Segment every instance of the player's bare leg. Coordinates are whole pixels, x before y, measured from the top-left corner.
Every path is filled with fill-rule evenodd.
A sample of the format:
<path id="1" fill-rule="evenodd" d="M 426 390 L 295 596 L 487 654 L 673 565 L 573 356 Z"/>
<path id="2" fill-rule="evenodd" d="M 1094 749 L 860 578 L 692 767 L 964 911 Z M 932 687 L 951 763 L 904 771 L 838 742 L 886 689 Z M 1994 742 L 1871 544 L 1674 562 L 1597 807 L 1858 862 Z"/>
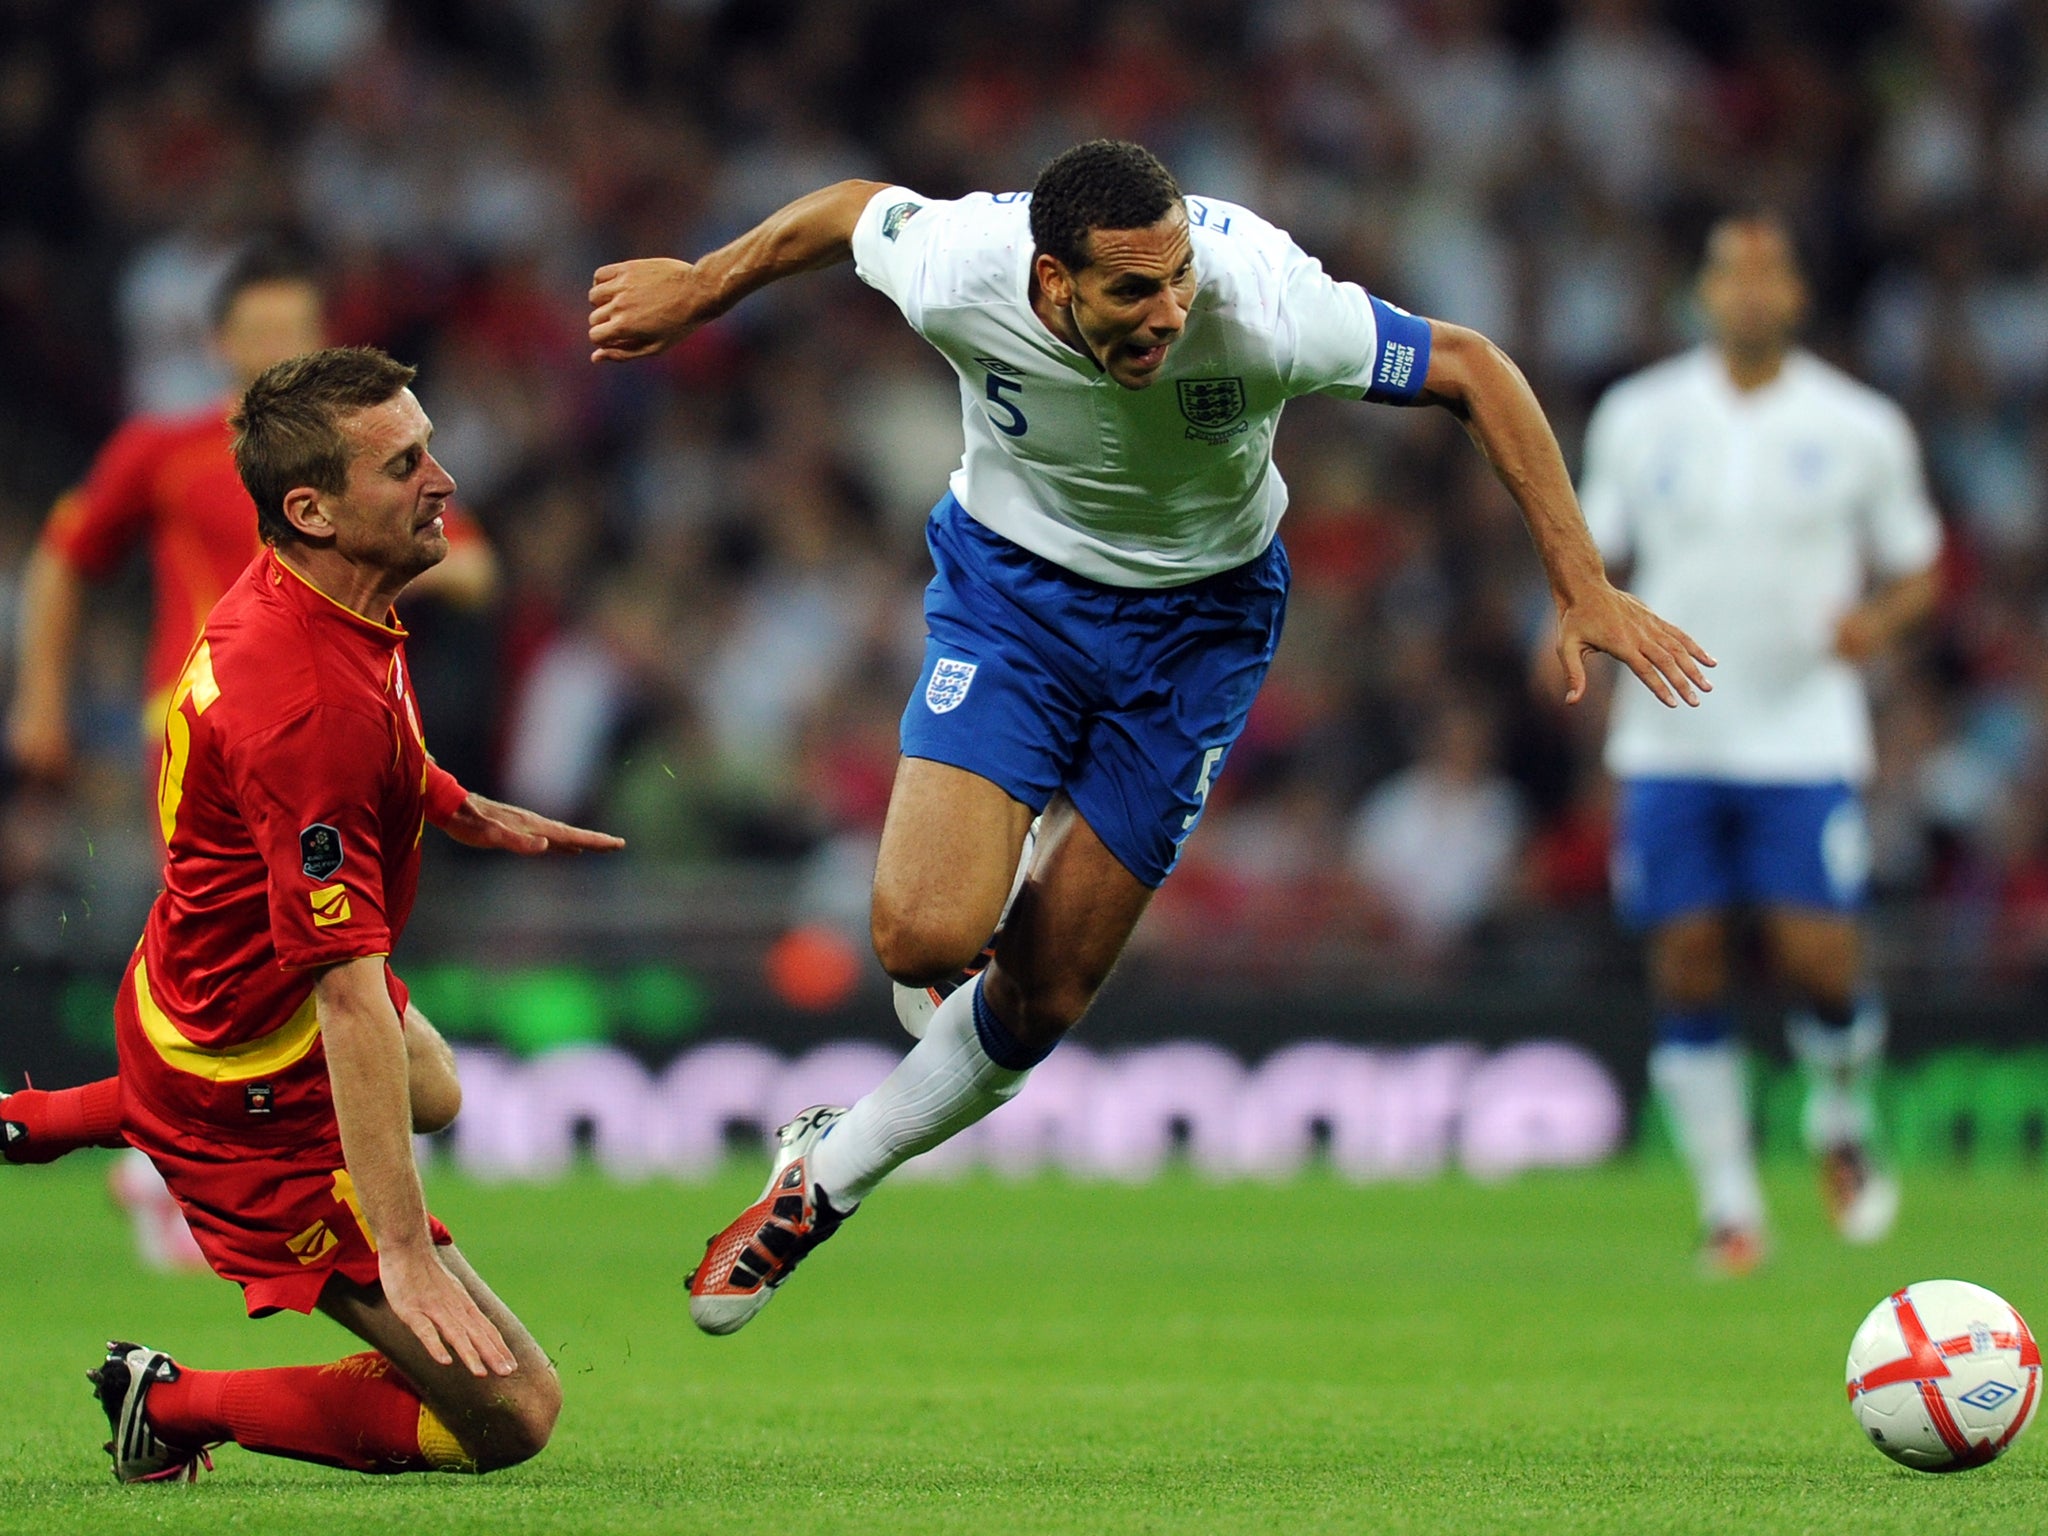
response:
<path id="1" fill-rule="evenodd" d="M 555 1369 L 523 1323 L 509 1310 L 453 1246 L 437 1249 L 445 1266 L 460 1280 L 512 1352 L 517 1366 L 511 1376 L 475 1376 L 457 1361 L 446 1366 L 434 1362 L 411 1327 L 392 1311 L 379 1288 L 358 1286 L 338 1276 L 329 1284 L 320 1301 L 321 1310 L 358 1335 L 396 1365 L 439 1421 L 454 1435 L 478 1471 L 490 1471 L 529 1459 L 547 1445 L 560 1410 L 563 1395 Z"/>
<path id="2" fill-rule="evenodd" d="M 883 828 L 871 909 L 871 933 L 877 955 L 890 977 L 906 986 L 924 986 L 945 978 L 974 962 L 1000 919 L 1035 812 L 986 778 L 947 764 L 907 757 L 900 760 Z"/>
<path id="3" fill-rule="evenodd" d="M 780 1130 L 782 1147 L 761 1200 L 712 1240 L 690 1282 L 692 1317 L 705 1332 L 728 1333 L 746 1325 L 800 1261 L 896 1167 L 959 1133 L 1007 1101 L 1092 1001 L 1153 893 L 1119 863 L 1067 801 L 1058 798 L 1041 817 L 1034 859 L 997 941 L 995 959 L 975 982 L 952 993 L 932 1015 L 922 1039 L 890 1076 L 848 1110 L 814 1106 Z M 886 968 L 901 981 L 941 974 L 971 957 L 1002 908 L 1031 813 L 987 780 L 936 764 L 907 759 L 897 786 L 910 792 L 892 807 L 877 879 L 875 943 Z M 955 850 L 966 896 L 955 906 L 946 901 L 947 848 Z M 962 828 L 980 828 L 987 839 L 980 852 L 961 839 Z"/>
<path id="4" fill-rule="evenodd" d="M 1730 985 L 1728 921 L 1725 914 L 1715 909 L 1684 914 L 1659 925 L 1649 936 L 1648 954 L 1651 991 L 1658 1006 L 1685 1010 L 1724 1004 Z"/>
<path id="5" fill-rule="evenodd" d="M 989 1004 L 1022 1044 L 1041 1053 L 1050 1050 L 1080 1019 L 1107 979 L 1155 893 L 1121 864 L 1071 804 L 1061 797 L 1049 807 L 1042 822 L 1033 867 L 1020 890 L 983 983 Z"/>
<path id="6" fill-rule="evenodd" d="M 1027 1074 L 1082 1016 L 1121 953 L 1153 893 L 1119 863 L 1064 797 L 1055 800 L 1041 818 L 1033 863 L 1013 903 L 990 964 L 976 983 L 957 992 L 934 1014 L 924 1039 L 885 1082 L 855 1105 L 822 1139 L 810 1171 L 832 1207 L 845 1214 L 897 1166 L 976 1122 L 1017 1092 Z M 943 953 L 937 942 L 911 931 L 905 948 L 910 955 Z M 878 930 L 877 947 L 887 966 L 902 964 Z"/>
<path id="7" fill-rule="evenodd" d="M 517 1362 L 512 1375 L 476 1377 L 459 1364 L 436 1365 L 412 1329 L 393 1312 L 380 1289 L 334 1276 L 323 1291 L 319 1307 L 374 1348 L 325 1365 L 226 1371 L 196 1370 L 146 1347 L 115 1343 L 91 1378 L 109 1416 L 116 1478 L 128 1483 L 195 1475 L 208 1447 L 232 1441 L 254 1452 L 374 1473 L 433 1470 L 487 1472 L 528 1460 L 547 1445 L 562 1399 L 554 1370 L 528 1332 L 453 1247 L 443 1247 L 441 1258 L 497 1329 Z"/>
<path id="8" fill-rule="evenodd" d="M 462 1096 L 454 1054 L 444 1038 L 415 1006 L 408 1005 L 405 1017 L 405 1036 L 408 1064 L 408 1085 L 414 1134 L 434 1134 L 451 1126 L 460 1112 Z"/>
<path id="9" fill-rule="evenodd" d="M 1650 985 L 1657 1016 L 1657 1040 L 1650 1057 L 1650 1074 L 1695 1185 L 1705 1239 L 1702 1261 L 1715 1274 L 1742 1275 L 1754 1269 L 1763 1257 L 1764 1206 L 1751 1133 L 1744 1057 L 1727 1000 L 1729 987 L 1728 924 L 1723 912 L 1710 910 L 1684 914 L 1657 926 L 1648 939 Z"/>
<path id="10" fill-rule="evenodd" d="M 1820 1160 L 1823 1194 L 1838 1231 L 1852 1243 L 1876 1242 L 1888 1234 L 1897 1216 L 1900 1186 L 1878 1157 L 1873 1087 L 1884 1049 L 1888 1023 L 1880 1002 L 1863 990 L 1863 953 L 1859 926 L 1849 916 L 1815 909 L 1775 908 L 1766 913 L 1765 924 L 1778 976 L 1799 1003 L 1788 1019 L 1788 1040 L 1808 1079 L 1802 1130 L 1808 1147 Z"/>

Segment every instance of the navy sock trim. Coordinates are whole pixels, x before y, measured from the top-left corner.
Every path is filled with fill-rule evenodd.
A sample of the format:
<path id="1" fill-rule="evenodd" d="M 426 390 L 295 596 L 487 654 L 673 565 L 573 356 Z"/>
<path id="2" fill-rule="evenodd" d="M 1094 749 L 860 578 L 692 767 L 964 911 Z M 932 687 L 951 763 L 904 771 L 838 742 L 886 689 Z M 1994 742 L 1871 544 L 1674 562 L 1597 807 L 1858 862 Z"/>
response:
<path id="1" fill-rule="evenodd" d="M 1656 1038 L 1660 1044 L 1700 1047 L 1724 1043 L 1736 1034 L 1733 1012 L 1723 1004 L 1700 1008 L 1659 1010 L 1655 1020 Z"/>
<path id="2" fill-rule="evenodd" d="M 1021 1072 L 1034 1068 L 1052 1052 L 1053 1044 L 1035 1050 L 1019 1042 L 986 1001 L 982 982 L 978 978 L 973 989 L 972 1007 L 975 1029 L 982 1048 L 991 1061 L 1005 1070 Z"/>

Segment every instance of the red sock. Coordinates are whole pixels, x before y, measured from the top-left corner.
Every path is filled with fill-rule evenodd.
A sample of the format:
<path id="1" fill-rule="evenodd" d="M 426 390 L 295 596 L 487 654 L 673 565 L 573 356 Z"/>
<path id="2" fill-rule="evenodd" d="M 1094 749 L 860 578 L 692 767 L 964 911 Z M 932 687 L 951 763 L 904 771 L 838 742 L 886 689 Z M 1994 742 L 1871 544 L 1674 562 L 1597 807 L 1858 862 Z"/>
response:
<path id="1" fill-rule="evenodd" d="M 251 1451 L 371 1473 L 467 1468 L 469 1463 L 461 1448 L 386 1357 L 370 1351 L 324 1365 L 233 1371 L 203 1371 L 180 1367 L 179 1379 L 150 1387 L 146 1414 L 157 1435 L 171 1445 L 197 1447 L 231 1440 Z"/>
<path id="2" fill-rule="evenodd" d="M 24 1128 L 26 1136 L 6 1143 L 5 1160 L 18 1163 L 47 1163 L 83 1147 L 119 1147 L 127 1145 L 122 1133 L 121 1091 L 118 1078 L 108 1078 L 74 1088 L 58 1090 L 23 1089 L 0 1099 L 0 1117 Z"/>

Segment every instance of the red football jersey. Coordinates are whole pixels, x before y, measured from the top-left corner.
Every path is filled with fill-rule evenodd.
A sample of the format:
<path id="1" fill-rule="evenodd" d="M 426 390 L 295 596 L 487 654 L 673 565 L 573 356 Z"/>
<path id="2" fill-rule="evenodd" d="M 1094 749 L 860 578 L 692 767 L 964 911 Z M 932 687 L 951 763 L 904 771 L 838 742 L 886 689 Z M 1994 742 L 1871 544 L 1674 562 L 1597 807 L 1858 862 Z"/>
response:
<path id="1" fill-rule="evenodd" d="M 218 604 L 181 673 L 166 716 L 157 809 L 168 852 L 165 877 L 128 979 L 143 1041 L 123 1041 L 123 1078 L 163 1110 L 209 1122 L 254 1113 L 281 1130 L 331 1101 L 311 991 L 318 968 L 358 957 L 388 954 L 407 922 L 415 894 L 430 765 L 406 666 L 402 626 L 368 621 L 333 602 L 267 549 Z M 393 977 L 393 1002 L 403 1014 L 404 992 Z"/>
<path id="2" fill-rule="evenodd" d="M 154 615 L 145 668 L 145 696 L 152 699 L 175 683 L 209 611 L 259 551 L 255 509 L 236 472 L 224 405 L 200 413 L 175 417 L 139 417 L 128 422 L 106 443 L 81 486 L 59 499 L 44 533 L 45 544 L 82 574 L 99 580 L 113 573 L 139 542 L 147 542 L 153 574 Z"/>
<path id="3" fill-rule="evenodd" d="M 238 477 L 227 419 L 237 402 L 229 400 L 192 415 L 134 418 L 121 427 L 102 449 L 81 485 L 58 500 L 44 531 L 45 545 L 85 577 L 97 580 L 111 575 L 139 543 L 146 542 L 153 573 L 154 611 L 145 668 L 145 701 L 155 701 L 179 680 L 187 655 L 212 609 L 261 549 L 253 503 Z M 481 538 L 474 524 L 451 508 L 443 523 L 451 543 L 459 545 Z"/>

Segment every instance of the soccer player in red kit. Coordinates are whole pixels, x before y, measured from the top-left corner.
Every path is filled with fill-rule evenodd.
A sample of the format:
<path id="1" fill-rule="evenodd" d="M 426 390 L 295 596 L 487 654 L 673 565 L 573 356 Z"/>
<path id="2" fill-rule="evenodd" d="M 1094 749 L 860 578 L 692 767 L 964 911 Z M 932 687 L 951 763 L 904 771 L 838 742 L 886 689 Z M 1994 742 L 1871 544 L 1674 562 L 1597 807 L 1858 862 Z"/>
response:
<path id="1" fill-rule="evenodd" d="M 332 349 L 278 364 L 254 381 L 235 419 L 234 455 L 267 546 L 215 608 L 176 683 L 166 717 L 158 812 L 168 852 L 164 882 L 115 1003 L 124 1132 L 161 1170 L 215 1272 L 242 1285 L 250 1315 L 321 1308 L 371 1347 L 327 1366 L 217 1372 L 193 1369 L 159 1350 L 116 1342 L 91 1376 L 112 1428 L 113 1471 L 124 1482 L 193 1476 L 212 1445 L 231 1439 L 252 1450 L 370 1472 L 506 1467 L 546 1444 L 560 1404 L 559 1382 L 533 1337 L 477 1276 L 425 1208 L 410 1139 L 421 1097 L 457 1094 L 446 1058 L 408 1047 L 422 1023 L 387 960 L 411 913 L 423 830 L 429 820 L 466 843 L 527 853 L 618 848 L 619 841 L 468 794 L 428 755 L 392 600 L 447 552 L 442 517 L 455 485 L 429 451 L 431 425 L 408 386 L 414 371 L 371 349 Z"/>
<path id="2" fill-rule="evenodd" d="M 17 690 L 6 721 L 7 747 L 16 765 L 32 779 L 59 781 L 70 769 L 69 690 L 86 582 L 112 576 L 139 545 L 147 549 L 153 574 L 153 618 L 144 671 L 143 729 L 152 802 L 160 789 L 165 709 L 210 610 L 263 548 L 256 512 L 231 453 L 230 397 L 189 415 L 133 417 L 104 446 L 82 484 L 57 500 L 26 572 L 18 636 Z M 239 393 L 273 364 L 325 346 L 324 298 L 314 272 L 290 250 L 259 243 L 240 256 L 218 288 L 213 342 Z M 0 1160 L 47 1162 L 85 1145 L 120 1147 L 120 1103 L 115 1078 L 57 1092 L 0 1093 Z M 484 601 L 495 582 L 495 560 L 480 531 L 452 509 L 444 516 L 451 554 L 411 589 L 463 605 Z M 145 1260 L 165 1263 L 157 1220 L 144 1210 Z M 155 1183 L 142 1169 L 143 1188 Z"/>
<path id="3" fill-rule="evenodd" d="M 242 254 L 224 277 L 215 299 L 213 341 L 235 393 L 191 414 L 134 416 L 107 441 L 82 482 L 57 500 L 27 569 L 18 629 L 19 683 L 6 723 L 8 749 L 17 767 L 34 778 L 60 780 L 71 765 L 68 695 L 85 585 L 112 577 L 139 546 L 147 550 L 152 573 L 152 621 L 144 668 L 143 740 L 150 755 L 149 787 L 155 791 L 164 707 L 211 608 L 261 549 L 253 505 L 234 468 L 227 417 L 237 396 L 273 364 L 327 345 L 323 294 L 313 270 L 287 249 L 259 243 Z M 447 521 L 452 554 L 413 589 L 465 606 L 486 600 L 495 582 L 495 559 L 475 524 L 455 513 Z"/>

